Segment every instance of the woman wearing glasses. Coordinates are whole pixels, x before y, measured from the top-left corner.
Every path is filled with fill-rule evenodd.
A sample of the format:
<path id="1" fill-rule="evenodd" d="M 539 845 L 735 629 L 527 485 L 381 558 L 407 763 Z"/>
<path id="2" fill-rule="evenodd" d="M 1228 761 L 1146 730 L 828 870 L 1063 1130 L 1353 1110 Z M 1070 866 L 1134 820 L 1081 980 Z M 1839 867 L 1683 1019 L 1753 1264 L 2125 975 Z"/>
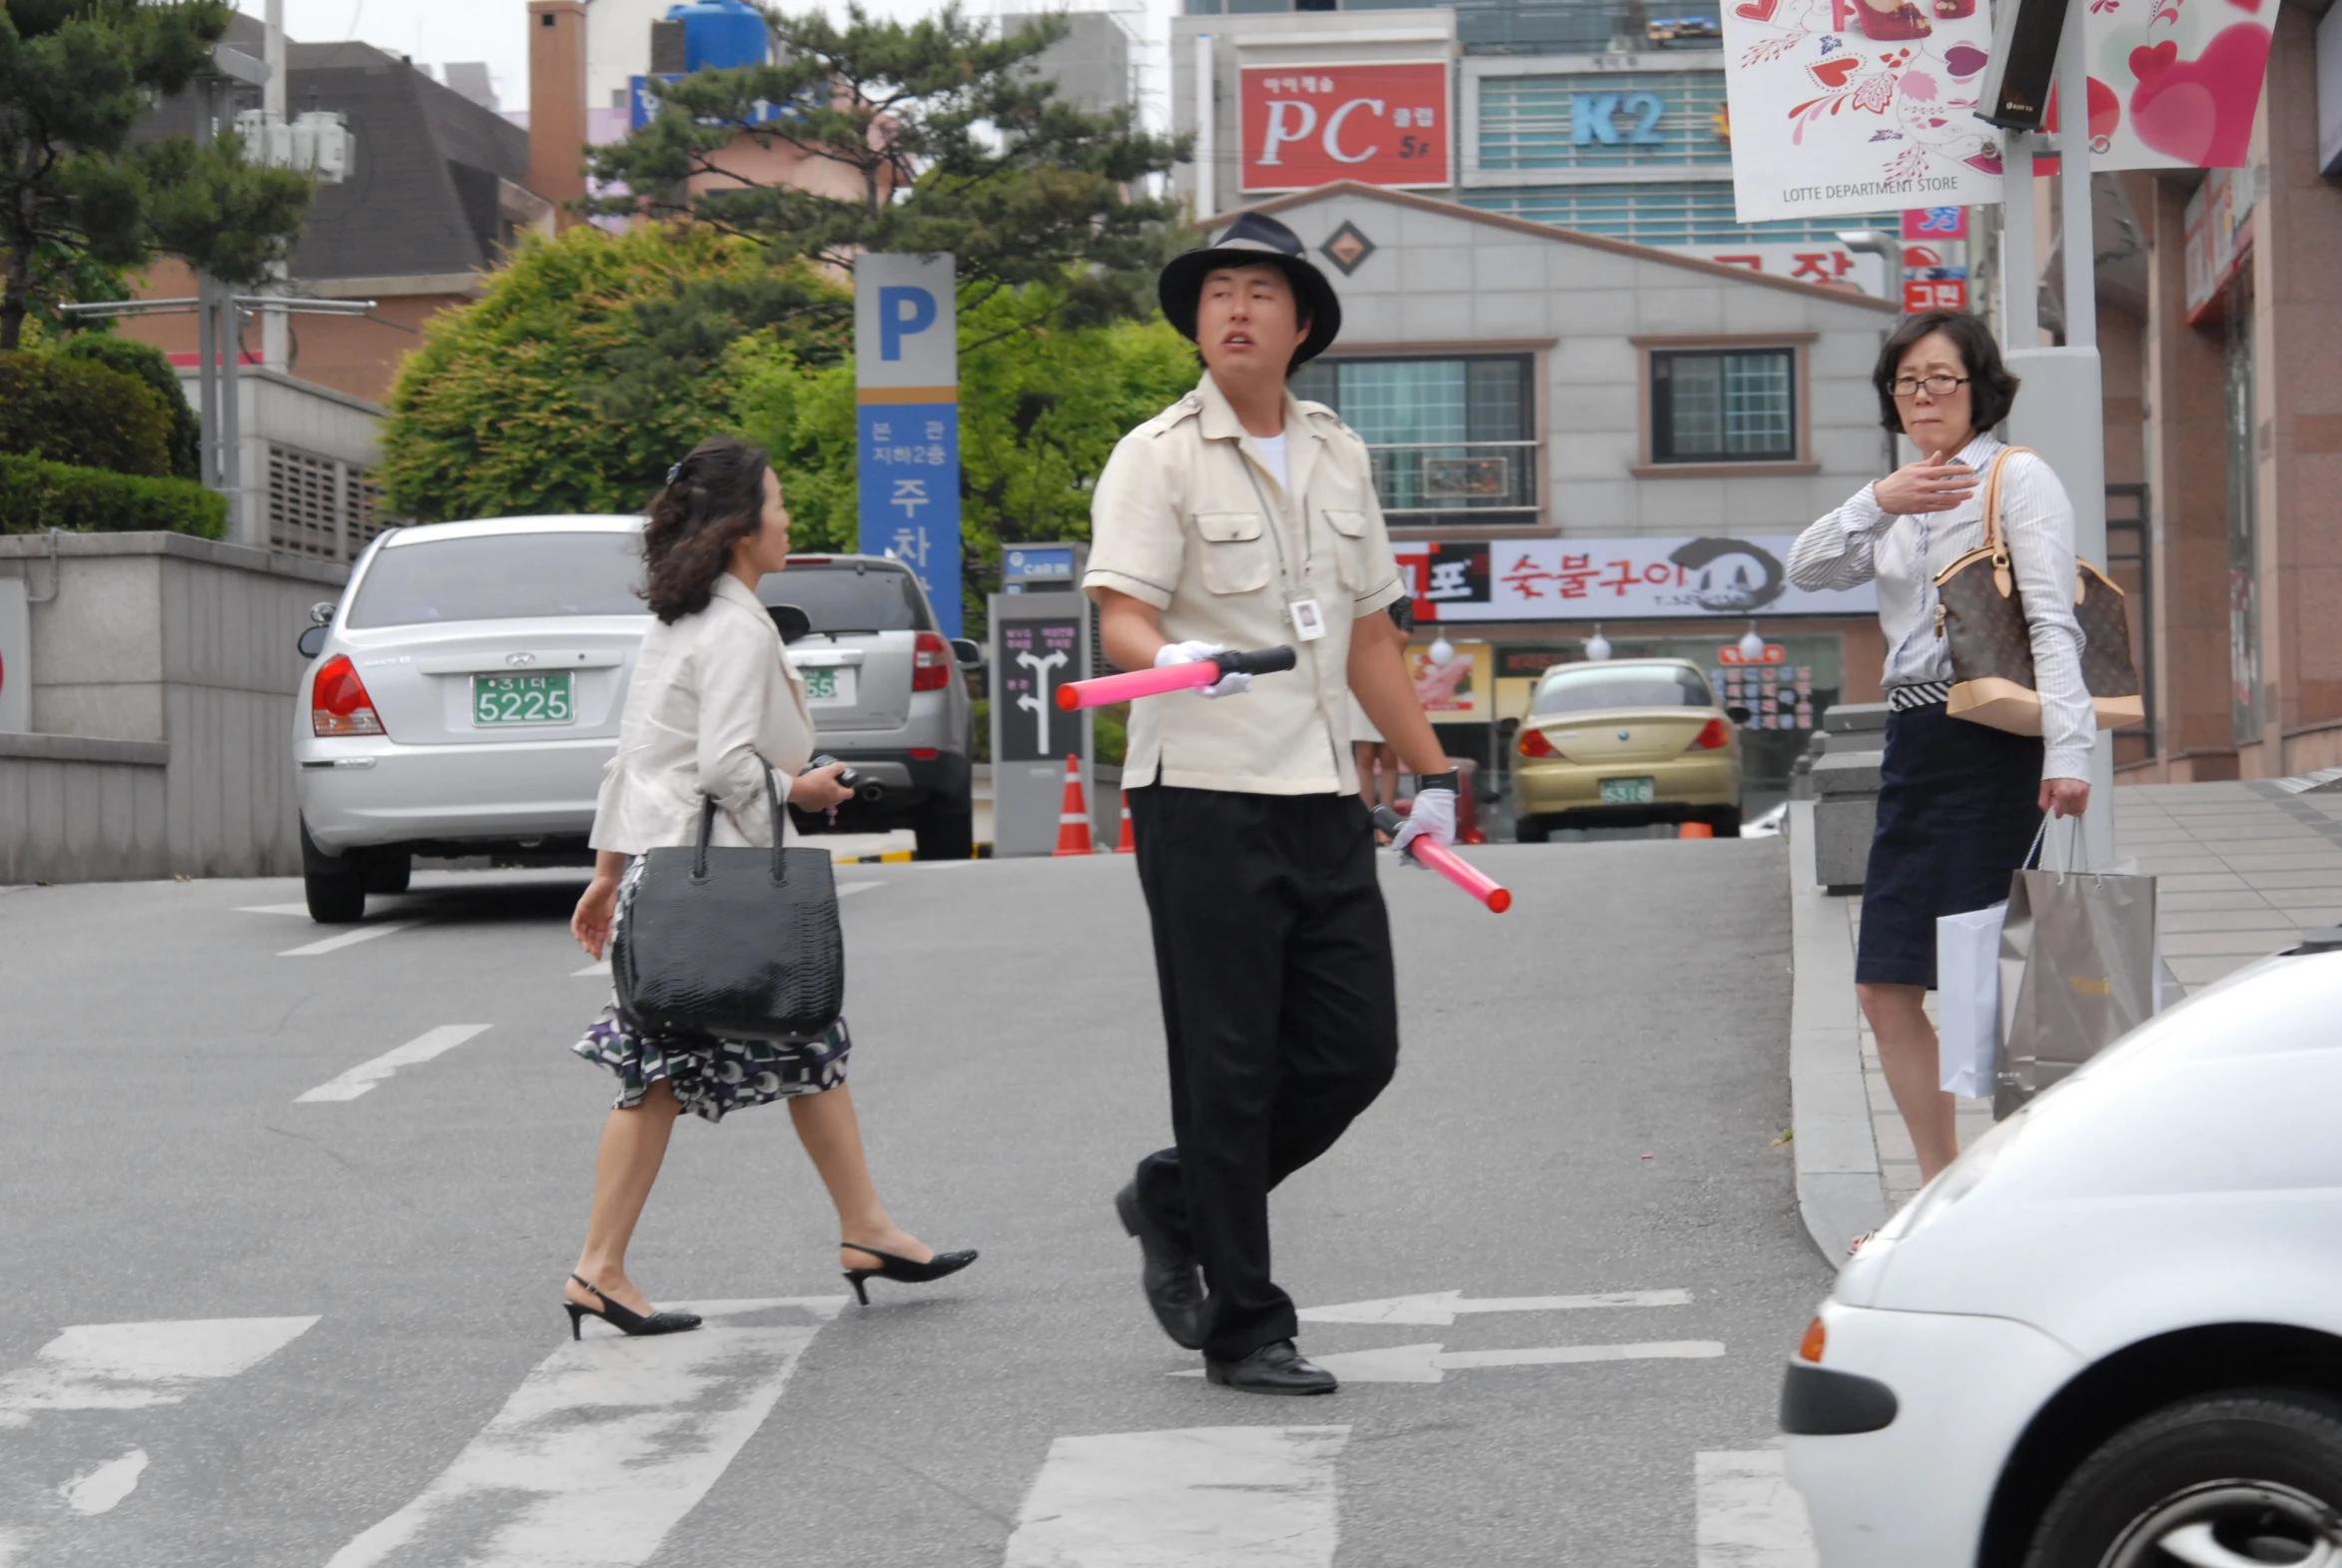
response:
<path id="1" fill-rule="evenodd" d="M 1936 919 L 2002 901 L 2046 811 L 2075 816 L 2086 808 L 2095 723 L 2079 663 L 2083 637 L 2072 613 L 2076 585 L 2074 509 L 2054 472 L 2031 452 L 2013 454 L 2001 470 L 2000 519 L 2025 615 L 2043 713 L 2043 737 L 2021 736 L 1948 716 L 1951 658 L 1936 625 L 1936 572 L 1983 541 L 1981 480 L 2004 443 L 1989 431 L 2007 415 L 2018 388 L 1983 321 L 1966 313 L 1929 312 L 1907 318 L 1886 344 L 1873 374 L 1887 430 L 1907 435 L 1922 457 L 1871 485 L 1802 532 L 1791 553 L 1788 576 L 1802 588 L 1845 589 L 1876 581 L 1887 650 L 1884 680 L 1890 710 L 1876 830 L 1865 881 L 1856 978 L 1859 1001 L 1876 1037 L 1885 1076 L 1915 1145 L 1924 1182 L 1957 1157 L 1953 1099 L 1940 1088 L 1937 1036 L 1924 1011 L 1925 994 L 1936 985 Z"/>

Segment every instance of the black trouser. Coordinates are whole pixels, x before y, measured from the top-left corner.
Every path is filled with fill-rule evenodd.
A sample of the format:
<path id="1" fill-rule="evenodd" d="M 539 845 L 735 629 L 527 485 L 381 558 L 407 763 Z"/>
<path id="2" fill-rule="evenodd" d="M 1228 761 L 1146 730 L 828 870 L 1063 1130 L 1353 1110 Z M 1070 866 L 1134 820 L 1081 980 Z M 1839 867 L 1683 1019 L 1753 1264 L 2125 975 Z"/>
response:
<path id="1" fill-rule="evenodd" d="M 1276 796 L 1149 785 L 1130 791 L 1139 872 L 1151 914 L 1168 1044 L 1174 1147 L 1152 1155 L 1139 1166 L 1139 1199 L 1168 1231 L 1192 1242 L 1209 1287 L 1201 1325 L 1204 1352 L 1232 1360 L 1297 1331 L 1292 1300 L 1271 1281 L 1267 1192 L 1326 1151 L 1389 1082 L 1396 1065 L 1397 1033 L 1391 950 L 1367 810 L 1355 795 Z"/>

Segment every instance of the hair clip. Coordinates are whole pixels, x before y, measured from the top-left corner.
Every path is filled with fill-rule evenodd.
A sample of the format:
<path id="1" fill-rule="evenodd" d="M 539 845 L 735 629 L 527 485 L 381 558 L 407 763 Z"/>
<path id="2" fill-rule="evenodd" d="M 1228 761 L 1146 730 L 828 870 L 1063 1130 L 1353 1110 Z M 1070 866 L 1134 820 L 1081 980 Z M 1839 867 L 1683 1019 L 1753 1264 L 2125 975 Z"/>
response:
<path id="1" fill-rule="evenodd" d="M 683 471 L 682 464 L 678 462 L 671 465 L 666 474 L 666 484 L 671 487 L 680 479 Z"/>

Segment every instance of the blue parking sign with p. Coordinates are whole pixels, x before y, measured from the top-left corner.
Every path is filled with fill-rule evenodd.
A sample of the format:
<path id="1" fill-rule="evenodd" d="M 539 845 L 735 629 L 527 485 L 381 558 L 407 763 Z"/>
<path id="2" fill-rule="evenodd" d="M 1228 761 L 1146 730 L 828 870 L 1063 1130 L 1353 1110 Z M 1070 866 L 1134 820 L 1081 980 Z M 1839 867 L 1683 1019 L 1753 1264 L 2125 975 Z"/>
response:
<path id="1" fill-rule="evenodd" d="M 945 635 L 958 636 L 962 628 L 959 437 L 954 258 L 873 254 L 856 263 L 857 470 L 861 553 L 894 555 L 921 578 Z"/>

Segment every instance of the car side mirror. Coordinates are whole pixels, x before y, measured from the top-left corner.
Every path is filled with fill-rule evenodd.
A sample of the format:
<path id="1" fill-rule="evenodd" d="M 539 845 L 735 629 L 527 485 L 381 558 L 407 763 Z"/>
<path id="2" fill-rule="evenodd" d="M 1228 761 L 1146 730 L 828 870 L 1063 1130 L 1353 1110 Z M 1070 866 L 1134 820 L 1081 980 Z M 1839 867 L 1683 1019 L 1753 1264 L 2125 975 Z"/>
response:
<path id="1" fill-rule="evenodd" d="M 788 604 L 768 605 L 768 611 L 782 640 L 786 644 L 810 634 L 813 628 L 809 614 L 800 607 Z"/>
<path id="2" fill-rule="evenodd" d="M 985 661 L 984 648 L 976 640 L 964 637 L 950 638 L 950 643 L 960 668 L 971 670 L 982 668 Z"/>
<path id="3" fill-rule="evenodd" d="M 1725 709 L 1726 716 L 1736 725 L 1746 724 L 1753 715 L 1751 710 L 1745 706 L 1733 705 Z"/>
<path id="4" fill-rule="evenodd" d="M 322 653 L 329 635 L 330 627 L 323 624 L 314 624 L 302 630 L 297 641 L 298 648 L 303 657 L 313 659 Z"/>

